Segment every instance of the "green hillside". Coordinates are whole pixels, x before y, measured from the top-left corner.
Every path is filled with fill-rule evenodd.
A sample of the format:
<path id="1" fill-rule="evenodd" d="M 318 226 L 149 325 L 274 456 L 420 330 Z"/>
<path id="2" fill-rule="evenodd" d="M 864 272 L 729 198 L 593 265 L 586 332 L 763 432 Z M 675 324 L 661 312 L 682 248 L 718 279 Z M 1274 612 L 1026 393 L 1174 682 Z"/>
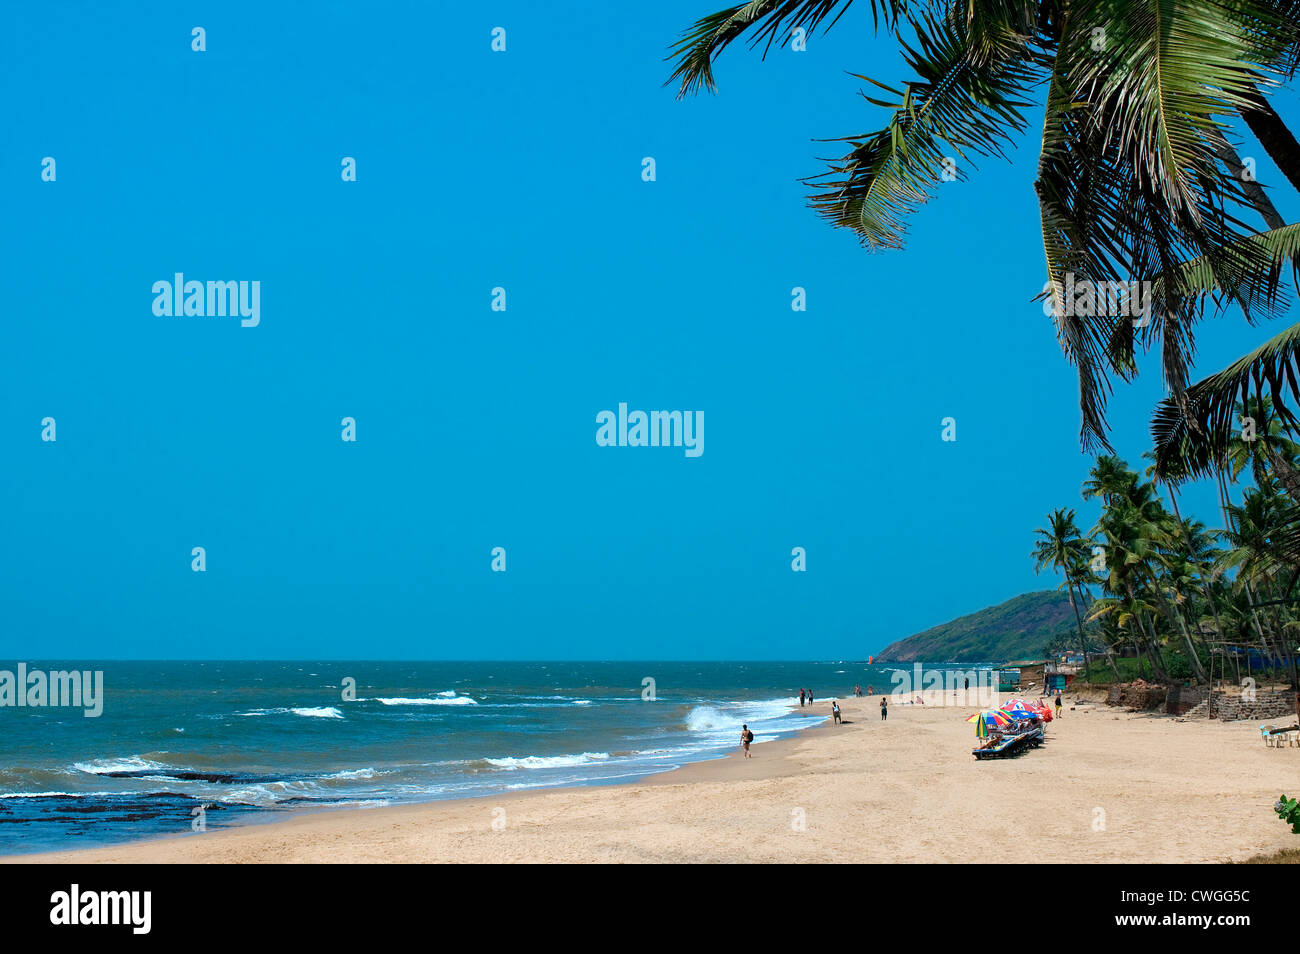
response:
<path id="1" fill-rule="evenodd" d="M 1071 649 L 1079 648 L 1074 614 L 1064 591 L 1040 591 L 1021 595 L 1005 602 L 953 620 L 891 644 L 874 657 L 876 662 L 905 663 L 916 662 L 998 662 L 1043 658 L 1045 645 L 1059 643 Z"/>

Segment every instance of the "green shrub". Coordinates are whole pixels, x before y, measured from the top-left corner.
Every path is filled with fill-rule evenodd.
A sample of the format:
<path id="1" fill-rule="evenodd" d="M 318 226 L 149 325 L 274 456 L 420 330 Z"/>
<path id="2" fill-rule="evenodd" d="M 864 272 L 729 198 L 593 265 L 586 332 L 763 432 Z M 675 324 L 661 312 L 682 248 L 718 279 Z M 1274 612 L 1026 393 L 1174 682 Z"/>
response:
<path id="1" fill-rule="evenodd" d="M 1283 821 L 1291 824 L 1293 833 L 1300 834 L 1300 802 L 1296 799 L 1289 799 L 1284 793 L 1274 805 L 1274 810 Z"/>

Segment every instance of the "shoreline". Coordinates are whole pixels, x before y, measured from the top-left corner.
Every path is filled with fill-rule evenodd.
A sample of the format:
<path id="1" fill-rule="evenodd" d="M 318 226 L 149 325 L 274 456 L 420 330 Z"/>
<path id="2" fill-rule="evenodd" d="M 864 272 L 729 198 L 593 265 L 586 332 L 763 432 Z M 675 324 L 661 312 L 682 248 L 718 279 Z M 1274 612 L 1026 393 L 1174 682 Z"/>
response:
<path id="1" fill-rule="evenodd" d="M 1271 804 L 1295 777 L 1300 751 L 1267 749 L 1252 723 L 1191 722 L 1083 703 L 1048 726 L 1048 743 L 1013 760 L 976 761 L 968 707 L 892 705 L 888 722 L 879 720 L 878 697 L 839 699 L 846 723 L 838 727 L 829 720 L 785 738 L 756 744 L 748 761 L 739 752 L 616 784 L 586 784 L 391 806 L 310 811 L 287 818 L 115 845 L 0 857 L 10 864 L 94 863 L 647 862 L 737 862 L 856 861 L 879 863 L 1080 861 L 1195 863 L 1238 861 L 1290 847 L 1295 836 L 1272 815 Z M 829 715 L 829 699 L 812 710 Z"/>
<path id="2" fill-rule="evenodd" d="M 552 792 L 672 783 L 676 776 L 698 766 L 724 762 L 732 757 L 732 752 L 684 761 L 675 767 L 642 773 L 634 770 L 628 773 L 628 777 L 612 780 L 601 778 L 551 785 L 543 785 L 515 791 L 485 791 L 480 794 L 462 794 L 451 797 L 369 806 L 324 804 L 292 810 L 265 810 L 249 814 L 225 826 L 205 833 L 185 832 L 148 836 L 106 844 L 64 849 L 51 849 L 0 855 L 0 864 L 47 863 L 83 863 L 82 855 L 104 852 L 131 851 L 149 846 L 179 842 L 198 836 L 206 837 L 253 828 L 287 825 L 308 818 L 371 812 L 396 811 L 481 802 L 485 800 L 502 801 Z M 822 716 L 822 721 L 792 731 L 781 737 L 753 745 L 755 753 L 761 745 L 764 751 L 793 742 L 805 734 L 823 729 L 832 723 L 831 701 L 841 701 L 831 696 L 824 705 L 817 703 L 808 707 L 794 706 L 794 710 Z"/>

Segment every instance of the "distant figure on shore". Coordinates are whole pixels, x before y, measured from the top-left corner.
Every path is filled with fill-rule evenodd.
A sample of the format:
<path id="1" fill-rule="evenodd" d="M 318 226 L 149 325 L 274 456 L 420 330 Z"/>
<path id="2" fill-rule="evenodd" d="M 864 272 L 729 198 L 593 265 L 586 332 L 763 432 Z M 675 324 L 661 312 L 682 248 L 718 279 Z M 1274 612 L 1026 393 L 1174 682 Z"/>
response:
<path id="1" fill-rule="evenodd" d="M 1059 719 L 1062 713 L 1062 708 L 1063 706 L 1061 697 L 1058 690 L 1055 700 L 1055 709 L 1056 717 Z"/>
<path id="2" fill-rule="evenodd" d="M 881 715 L 882 721 L 887 720 L 888 710 L 888 697 L 882 695 L 880 702 Z"/>
<path id="3" fill-rule="evenodd" d="M 841 723 L 841 711 L 837 702 L 833 702 L 832 707 L 832 712 L 835 725 Z"/>
<path id="4" fill-rule="evenodd" d="M 874 686 L 869 684 L 867 691 L 867 695 L 870 696 L 874 694 Z"/>
<path id="5" fill-rule="evenodd" d="M 801 707 L 805 706 L 805 701 L 806 693 L 805 689 L 801 688 L 799 692 L 799 702 Z"/>
<path id="6" fill-rule="evenodd" d="M 969 688 L 969 677 L 964 678 L 964 683 L 963 690 L 968 692 Z"/>
<path id="7" fill-rule="evenodd" d="M 810 688 L 807 693 L 808 703 L 809 707 L 813 704 L 813 693 Z"/>
<path id="8" fill-rule="evenodd" d="M 744 752 L 744 758 L 751 758 L 750 747 L 754 737 L 752 731 L 748 730 L 747 725 L 742 724 L 741 742 Z"/>

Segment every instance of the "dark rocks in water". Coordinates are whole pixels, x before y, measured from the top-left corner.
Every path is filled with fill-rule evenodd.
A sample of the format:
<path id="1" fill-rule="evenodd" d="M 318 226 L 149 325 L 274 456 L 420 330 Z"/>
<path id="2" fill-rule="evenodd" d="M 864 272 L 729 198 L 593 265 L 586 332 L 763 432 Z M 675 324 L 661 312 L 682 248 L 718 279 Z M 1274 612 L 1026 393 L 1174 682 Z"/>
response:
<path id="1" fill-rule="evenodd" d="M 282 775 L 259 775 L 244 773 L 210 773 L 185 770 L 155 769 L 116 771 L 94 773 L 101 778 L 136 779 L 159 778 L 180 781 L 195 781 L 219 784 L 250 784 L 273 783 L 291 781 L 293 778 Z"/>

